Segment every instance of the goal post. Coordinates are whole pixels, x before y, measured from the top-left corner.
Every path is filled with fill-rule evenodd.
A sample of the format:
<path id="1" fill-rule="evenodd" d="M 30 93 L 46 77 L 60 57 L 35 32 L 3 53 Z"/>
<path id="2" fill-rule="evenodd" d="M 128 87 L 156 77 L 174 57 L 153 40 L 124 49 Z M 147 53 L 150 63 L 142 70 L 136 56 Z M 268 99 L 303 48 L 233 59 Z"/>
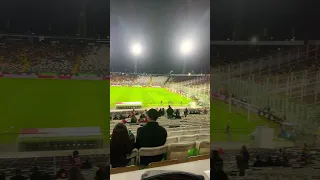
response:
<path id="1" fill-rule="evenodd" d="M 229 98 L 229 104 L 228 102 L 229 106 L 229 113 L 235 113 L 242 116 L 247 117 L 245 118 L 249 121 L 251 121 L 251 115 L 252 111 L 251 104 L 232 98 Z"/>

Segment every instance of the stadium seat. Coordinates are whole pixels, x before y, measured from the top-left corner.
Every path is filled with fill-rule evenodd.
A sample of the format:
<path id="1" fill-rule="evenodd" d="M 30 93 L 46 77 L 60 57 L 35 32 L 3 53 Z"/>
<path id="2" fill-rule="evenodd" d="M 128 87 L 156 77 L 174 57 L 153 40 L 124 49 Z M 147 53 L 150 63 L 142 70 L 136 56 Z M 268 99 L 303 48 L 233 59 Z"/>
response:
<path id="1" fill-rule="evenodd" d="M 205 140 L 210 140 L 210 134 L 200 134 L 199 133 L 197 141 L 198 140 L 200 141 Z"/>
<path id="2" fill-rule="evenodd" d="M 136 136 L 137 136 L 137 131 L 130 131 Z"/>
<path id="3" fill-rule="evenodd" d="M 201 141 L 199 147 L 199 155 L 211 154 L 210 153 L 210 141 Z"/>
<path id="4" fill-rule="evenodd" d="M 206 128 L 208 129 L 199 129 L 199 134 L 210 134 L 210 129 Z"/>
<path id="5" fill-rule="evenodd" d="M 148 165 L 148 168 L 152 168 L 165 166 L 172 165 L 180 163 L 178 160 L 174 159 L 173 160 L 169 160 L 158 162 L 153 162 Z"/>
<path id="6" fill-rule="evenodd" d="M 184 135 L 193 135 L 198 134 L 198 130 L 185 130 L 183 134 Z"/>
<path id="7" fill-rule="evenodd" d="M 180 139 L 176 136 L 174 137 L 168 137 L 166 143 L 167 144 L 177 143 L 179 140 Z"/>
<path id="8" fill-rule="evenodd" d="M 183 135 L 184 131 L 171 131 L 169 134 L 169 136 L 179 136 Z"/>
<path id="9" fill-rule="evenodd" d="M 268 176 L 268 180 L 280 180 L 280 178 L 279 174 L 269 174 Z"/>
<path id="10" fill-rule="evenodd" d="M 180 142 L 194 142 L 198 139 L 198 135 L 183 135 L 185 136 L 180 136 L 179 141 Z"/>
<path id="11" fill-rule="evenodd" d="M 165 146 L 161 146 L 152 148 L 146 148 L 144 147 L 139 150 L 138 163 L 140 163 L 140 157 L 149 156 L 154 156 L 163 154 L 167 153 L 169 148 L 168 145 L 163 145 Z"/>
<path id="12" fill-rule="evenodd" d="M 294 180 L 304 180 L 309 178 L 305 175 L 295 175 L 294 178 Z"/>
<path id="13" fill-rule="evenodd" d="M 198 129 L 201 127 L 199 126 L 191 126 L 183 128 L 186 130 L 184 131 L 198 131 L 194 129 Z"/>
<path id="14" fill-rule="evenodd" d="M 133 149 L 130 155 L 127 156 L 127 159 L 129 159 L 133 160 L 133 162 L 131 161 L 132 164 L 137 164 L 138 154 L 139 151 L 137 149 Z"/>
<path id="15" fill-rule="evenodd" d="M 186 143 L 182 143 L 172 144 L 169 146 L 169 151 L 167 159 L 169 160 L 173 159 L 177 159 L 181 162 L 186 162 L 188 159 L 188 151 L 194 149 L 196 146 L 196 142 L 190 142 Z"/>
<path id="16" fill-rule="evenodd" d="M 283 180 L 293 180 L 294 176 L 292 175 L 281 175 L 280 179 Z"/>
<path id="17" fill-rule="evenodd" d="M 121 167 L 117 168 L 111 168 L 110 173 L 111 174 L 115 174 L 127 172 L 139 170 L 139 168 L 140 167 L 136 166 L 132 165 L 134 166 Z"/>
<path id="18" fill-rule="evenodd" d="M 196 161 L 201 160 L 210 159 L 210 155 L 208 153 L 207 155 L 203 155 L 193 156 L 189 157 L 188 162 Z"/>

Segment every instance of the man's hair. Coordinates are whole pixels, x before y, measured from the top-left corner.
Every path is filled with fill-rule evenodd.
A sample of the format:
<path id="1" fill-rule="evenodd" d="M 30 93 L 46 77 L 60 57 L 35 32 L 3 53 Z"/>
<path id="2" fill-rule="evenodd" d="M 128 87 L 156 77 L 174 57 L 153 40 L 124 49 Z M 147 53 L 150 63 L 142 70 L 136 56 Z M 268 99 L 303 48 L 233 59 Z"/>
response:
<path id="1" fill-rule="evenodd" d="M 76 150 L 74 151 L 73 152 L 73 156 L 78 156 L 79 154 L 80 153 Z"/>
<path id="2" fill-rule="evenodd" d="M 147 114 L 151 120 L 156 121 L 159 117 L 159 112 L 155 109 L 149 109 L 151 110 L 147 111 Z"/>

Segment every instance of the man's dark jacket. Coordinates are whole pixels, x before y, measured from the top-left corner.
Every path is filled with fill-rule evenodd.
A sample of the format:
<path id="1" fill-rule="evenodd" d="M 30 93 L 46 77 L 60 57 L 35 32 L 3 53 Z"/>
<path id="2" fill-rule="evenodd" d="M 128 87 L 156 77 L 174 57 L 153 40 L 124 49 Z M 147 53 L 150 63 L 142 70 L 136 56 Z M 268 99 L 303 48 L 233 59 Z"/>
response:
<path id="1" fill-rule="evenodd" d="M 149 122 L 144 126 L 139 128 L 138 127 L 135 148 L 139 149 L 143 147 L 156 147 L 163 146 L 166 142 L 167 137 L 167 133 L 166 129 L 161 126 L 156 122 Z M 163 155 L 156 155 L 158 156 L 146 157 L 140 157 L 140 165 L 147 166 L 149 163 L 161 161 L 163 159 Z"/>

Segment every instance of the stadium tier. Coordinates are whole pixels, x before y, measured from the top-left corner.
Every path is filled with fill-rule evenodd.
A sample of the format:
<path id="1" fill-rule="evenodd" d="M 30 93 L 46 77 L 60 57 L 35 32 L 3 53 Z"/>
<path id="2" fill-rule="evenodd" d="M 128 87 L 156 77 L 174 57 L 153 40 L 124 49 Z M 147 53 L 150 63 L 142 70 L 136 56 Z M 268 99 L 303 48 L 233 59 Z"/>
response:
<path id="1" fill-rule="evenodd" d="M 46 152 L 26 153 L 10 153 L 0 154 L 0 163 L 1 167 L 0 169 L 1 173 L 3 173 L 8 177 L 14 176 L 16 169 L 21 169 L 21 175 L 28 177 L 30 174 L 30 169 L 34 169 L 35 165 L 39 167 L 39 172 L 46 173 L 50 175 L 52 179 L 57 179 L 57 172 L 63 169 L 67 170 L 71 168 L 70 159 L 69 154 L 70 156 L 71 151 L 61 151 L 50 151 Z M 92 169 L 92 167 L 97 167 L 105 164 L 109 161 L 110 157 L 105 153 L 105 149 L 98 149 L 94 150 L 86 151 L 88 150 L 82 150 L 80 156 L 83 161 L 87 160 L 90 164 L 91 168 L 82 170 L 82 173 L 86 179 L 93 179 L 96 175 L 95 173 L 96 169 Z"/>
<path id="2" fill-rule="evenodd" d="M 248 179 L 288 179 L 296 179 L 300 180 L 305 179 L 317 179 L 319 172 L 317 168 L 320 162 L 318 161 L 319 155 L 319 148 L 310 148 L 306 149 L 296 148 L 282 148 L 272 149 L 268 148 L 262 149 L 248 148 L 248 152 L 250 156 L 250 159 L 248 163 L 249 168 L 245 170 L 245 176 L 239 176 L 239 169 L 237 163 L 236 157 L 239 156 L 239 147 L 236 149 L 214 149 L 219 152 L 220 156 L 223 160 L 224 170 L 231 180 Z M 306 159 L 306 153 L 311 154 Z"/>
<path id="3" fill-rule="evenodd" d="M 212 68 L 211 77 L 211 91 L 213 99 L 212 104 L 212 116 L 217 119 L 215 127 L 211 126 L 217 133 L 216 137 L 211 138 L 219 139 L 221 136 L 227 139 L 224 130 L 229 120 L 232 131 L 230 138 L 234 140 L 250 141 L 251 136 L 254 132 L 256 126 L 267 126 L 275 129 L 274 140 L 296 140 L 296 145 L 306 141 L 310 145 L 314 145 L 314 139 L 318 132 L 319 111 L 318 100 L 319 91 L 317 87 L 319 72 L 318 73 L 319 64 L 316 60 L 319 56 L 319 48 L 315 46 L 309 45 L 307 46 L 294 46 L 287 47 L 285 51 L 278 50 L 260 57 L 247 59 L 248 60 L 241 59 L 237 62 L 225 65 L 216 66 Z M 239 47 L 245 50 L 259 49 L 261 46 Z M 252 55 L 252 53 L 247 53 L 247 55 Z"/>
<path id="4" fill-rule="evenodd" d="M 0 117 L 1 121 L 0 126 L 0 172 L 8 177 L 15 175 L 18 168 L 22 175 L 29 176 L 30 169 L 37 166 L 39 171 L 56 179 L 56 173 L 62 169 L 67 172 L 72 166 L 71 158 L 72 150 L 78 150 L 80 154 L 80 165 L 90 162 L 90 169 L 82 172 L 86 179 L 94 179 L 96 170 L 91 167 L 104 167 L 108 170 L 109 153 L 107 149 L 109 138 L 109 124 L 107 120 L 109 116 L 108 104 L 109 88 L 109 46 L 107 42 L 99 40 L 58 37 L 16 36 L 2 35 L 0 39 Z"/>
<path id="5" fill-rule="evenodd" d="M 76 39 L 59 37 L 59 38 L 52 37 L 20 36 L 3 35 L 0 39 L 0 72 L 19 74 L 23 73 L 30 74 L 34 73 L 37 74 L 45 74 L 45 75 L 57 73 L 72 75 L 88 75 L 92 74 L 107 75 L 109 72 L 109 46 L 107 42 L 103 41 L 88 39 Z"/>
<path id="6" fill-rule="evenodd" d="M 184 147 L 186 154 L 181 155 L 170 158 L 168 156 L 167 160 L 178 158 L 180 158 L 181 162 L 185 162 L 189 156 L 209 154 L 210 150 L 210 128 L 209 130 L 210 119 L 209 114 L 204 114 L 204 109 L 196 110 L 190 109 L 190 115 L 181 119 L 172 120 L 167 118 L 166 115 L 159 118 L 157 121 L 160 125 L 166 129 L 168 135 L 164 148 L 166 147 L 169 149 L 165 151 L 174 154 L 175 152 L 179 152 L 179 150 L 175 151 L 173 147 L 185 144 L 185 147 Z M 123 123 L 126 119 L 122 120 L 121 117 L 126 117 L 132 112 L 126 111 L 128 112 L 118 112 L 113 114 L 114 120 L 110 121 L 110 132 L 112 132 L 116 124 Z M 127 129 L 131 131 L 136 138 L 137 133 L 137 129 L 144 123 L 130 123 L 130 119 L 127 124 L 126 122 Z M 132 158 L 131 165 L 139 165 L 138 161 L 139 157 L 138 153 L 135 156 L 132 152 L 130 158 Z M 136 111 L 138 120 L 140 115 L 146 113 L 143 111 Z M 197 149 L 197 154 L 195 149 L 194 152 L 193 151 L 188 154 L 188 152 L 195 148 Z M 133 152 L 139 152 L 135 148 Z M 149 151 L 153 151 L 151 147 Z M 139 156 L 143 156 L 141 152 Z M 191 114 L 195 112 L 197 114 Z M 150 139 L 152 136 L 150 133 Z M 157 149 L 158 147 L 153 148 Z M 163 152 L 159 154 L 163 154 Z"/>
<path id="7" fill-rule="evenodd" d="M 41 36 L 22 36 L 2 35 L 0 39 L 0 84 L 1 88 L 0 93 L 1 101 L 0 106 L 1 130 L 0 142 L 2 151 L 19 151 L 50 150 L 56 146 L 61 146 L 62 149 L 74 149 L 74 147 L 68 147 L 64 145 L 64 138 L 73 136 L 58 133 L 46 132 L 45 134 L 51 138 L 47 137 L 40 138 L 39 129 L 44 128 L 61 128 L 96 127 L 100 129 L 98 133 L 109 134 L 104 132 L 107 124 L 105 121 L 109 116 L 107 99 L 109 88 L 108 80 L 109 68 L 108 64 L 109 52 L 109 46 L 107 42 L 99 40 Z M 106 145 L 101 145 L 110 139 L 102 136 L 95 138 L 83 139 L 86 135 L 82 134 L 83 137 L 74 137 L 68 140 L 65 144 L 70 144 L 76 142 L 83 148 L 101 148 Z M 54 137 L 54 134 L 59 134 Z M 102 138 L 103 143 L 100 142 Z"/>

